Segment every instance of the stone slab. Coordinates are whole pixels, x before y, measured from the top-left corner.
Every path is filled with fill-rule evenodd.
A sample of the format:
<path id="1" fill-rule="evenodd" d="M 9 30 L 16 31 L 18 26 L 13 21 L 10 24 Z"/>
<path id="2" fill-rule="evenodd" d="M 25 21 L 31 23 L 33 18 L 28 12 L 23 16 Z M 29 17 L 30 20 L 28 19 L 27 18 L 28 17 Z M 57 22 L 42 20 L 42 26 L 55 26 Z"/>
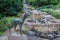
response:
<path id="1" fill-rule="evenodd" d="M 2 36 L 1 38 L 0 36 L 0 40 L 8 40 L 8 37 L 6 36 Z"/>
<path id="2" fill-rule="evenodd" d="M 26 35 L 23 35 L 22 33 L 22 35 L 14 33 L 11 33 L 13 34 L 9 36 L 9 40 L 28 40 Z"/>

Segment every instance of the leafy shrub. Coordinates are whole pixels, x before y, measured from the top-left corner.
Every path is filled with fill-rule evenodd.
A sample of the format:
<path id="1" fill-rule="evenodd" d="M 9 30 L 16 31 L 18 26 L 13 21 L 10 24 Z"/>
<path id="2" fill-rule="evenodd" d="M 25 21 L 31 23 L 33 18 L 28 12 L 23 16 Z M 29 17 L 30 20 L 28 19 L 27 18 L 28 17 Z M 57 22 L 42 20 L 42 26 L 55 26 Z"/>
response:
<path id="1" fill-rule="evenodd" d="M 7 28 L 5 24 L 3 23 L 7 20 L 2 20 L 1 18 L 0 23 L 0 32 L 5 31 Z"/>
<path id="2" fill-rule="evenodd" d="M 17 17 L 5 17 L 1 19 L 0 22 L 0 34 L 8 29 L 9 26 L 6 25 L 9 24 L 10 26 L 11 24 L 11 20 L 12 20 Z M 7 23 L 7 24 L 6 24 L 6 23 Z"/>
<path id="3" fill-rule="evenodd" d="M 0 32 L 0 37 L 2 34 L 2 32 Z"/>
<path id="4" fill-rule="evenodd" d="M 60 10 L 56 9 L 58 10 L 50 9 L 52 8 L 48 9 L 41 9 L 41 11 L 46 12 L 51 15 L 59 19 L 60 19 Z"/>
<path id="5" fill-rule="evenodd" d="M 60 1 L 60 0 L 27 0 L 27 3 L 33 6 L 39 6 L 37 7 L 48 5 L 52 4 L 55 5 L 59 3 Z"/>
<path id="6" fill-rule="evenodd" d="M 11 25 L 11 21 L 16 18 L 18 18 L 14 16 L 12 17 L 5 17 L 1 20 L 6 20 L 7 25 L 8 24 Z"/>
<path id="7" fill-rule="evenodd" d="M 16 16 L 18 13 L 19 12 L 22 10 L 23 6 L 23 1 L 21 0 L 0 0 L 0 18 L 6 16 Z"/>

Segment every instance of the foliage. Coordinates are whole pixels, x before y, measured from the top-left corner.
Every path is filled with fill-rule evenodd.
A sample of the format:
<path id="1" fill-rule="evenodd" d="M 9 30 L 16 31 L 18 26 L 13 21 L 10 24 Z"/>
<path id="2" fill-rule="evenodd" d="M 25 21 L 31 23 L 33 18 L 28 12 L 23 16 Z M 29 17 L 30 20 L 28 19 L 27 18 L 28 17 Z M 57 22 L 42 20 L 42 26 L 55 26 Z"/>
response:
<path id="1" fill-rule="evenodd" d="M 7 28 L 5 24 L 3 23 L 7 20 L 2 20 L 1 18 L 0 23 L 0 32 L 4 31 L 3 32 L 7 29 Z"/>
<path id="2" fill-rule="evenodd" d="M 33 6 L 37 6 L 38 7 L 48 5 L 53 4 L 54 5 L 59 3 L 60 1 L 60 0 L 27 0 L 26 2 L 31 5 Z"/>
<path id="3" fill-rule="evenodd" d="M 17 17 L 5 17 L 0 20 L 0 35 L 1 35 L 1 33 L 2 33 L 8 29 L 8 26 L 6 25 L 8 24 L 11 25 L 11 20 L 12 20 Z M 8 23 L 6 24 L 6 23 Z"/>
<path id="4" fill-rule="evenodd" d="M 6 23 L 11 25 L 11 20 L 15 19 L 17 17 L 4 17 L 3 20 L 6 20 Z"/>
<path id="5" fill-rule="evenodd" d="M 0 37 L 2 34 L 2 32 L 0 32 Z"/>
<path id="6" fill-rule="evenodd" d="M 60 19 L 60 10 L 56 9 L 57 10 L 50 8 L 48 9 L 41 9 L 41 11 L 46 12 L 51 15 L 57 18 L 58 19 Z"/>
<path id="7" fill-rule="evenodd" d="M 21 11 L 23 7 L 23 3 L 22 0 L 0 0 L 0 18 L 4 16 L 14 16 L 18 14 L 18 12 L 20 12 Z"/>

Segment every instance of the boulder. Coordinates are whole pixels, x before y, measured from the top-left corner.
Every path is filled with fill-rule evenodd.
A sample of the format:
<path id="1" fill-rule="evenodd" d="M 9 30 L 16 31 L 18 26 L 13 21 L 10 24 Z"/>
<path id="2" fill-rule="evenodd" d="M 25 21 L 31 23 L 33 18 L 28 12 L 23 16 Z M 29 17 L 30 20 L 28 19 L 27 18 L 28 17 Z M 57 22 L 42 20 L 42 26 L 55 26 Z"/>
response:
<path id="1" fill-rule="evenodd" d="M 31 31 L 30 31 L 26 34 L 29 36 L 35 36 L 35 32 Z"/>

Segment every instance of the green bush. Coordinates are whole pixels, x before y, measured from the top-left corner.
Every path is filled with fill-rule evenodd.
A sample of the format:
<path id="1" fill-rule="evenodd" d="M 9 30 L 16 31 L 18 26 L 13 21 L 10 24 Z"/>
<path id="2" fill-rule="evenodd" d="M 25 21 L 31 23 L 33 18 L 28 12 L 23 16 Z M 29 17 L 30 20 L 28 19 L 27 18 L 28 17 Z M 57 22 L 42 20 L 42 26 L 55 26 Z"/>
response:
<path id="1" fill-rule="evenodd" d="M 0 20 L 0 34 L 4 32 L 11 26 L 11 21 L 17 17 L 5 17 Z M 6 23 L 8 23 L 6 24 Z M 7 25 L 7 24 L 9 24 Z M 8 25 L 9 25 L 9 26 Z"/>
<path id="2" fill-rule="evenodd" d="M 4 23 L 6 20 L 2 20 L 1 18 L 0 23 L 0 32 L 5 31 L 7 28 Z"/>
<path id="3" fill-rule="evenodd" d="M 26 2 L 31 5 L 34 6 L 39 6 L 37 7 L 48 5 L 52 4 L 55 5 L 59 3 L 60 1 L 60 0 L 27 0 Z"/>
<path id="4" fill-rule="evenodd" d="M 41 11 L 46 12 L 51 15 L 57 18 L 58 19 L 60 19 L 60 10 L 56 9 L 56 10 L 51 8 L 49 9 L 41 9 Z"/>
<path id="5" fill-rule="evenodd" d="M 0 37 L 2 34 L 2 32 L 0 32 Z"/>
<path id="6" fill-rule="evenodd" d="M 16 16 L 18 13 L 19 11 L 20 13 L 23 7 L 23 1 L 21 0 L 0 0 L 0 18 L 6 16 Z"/>

